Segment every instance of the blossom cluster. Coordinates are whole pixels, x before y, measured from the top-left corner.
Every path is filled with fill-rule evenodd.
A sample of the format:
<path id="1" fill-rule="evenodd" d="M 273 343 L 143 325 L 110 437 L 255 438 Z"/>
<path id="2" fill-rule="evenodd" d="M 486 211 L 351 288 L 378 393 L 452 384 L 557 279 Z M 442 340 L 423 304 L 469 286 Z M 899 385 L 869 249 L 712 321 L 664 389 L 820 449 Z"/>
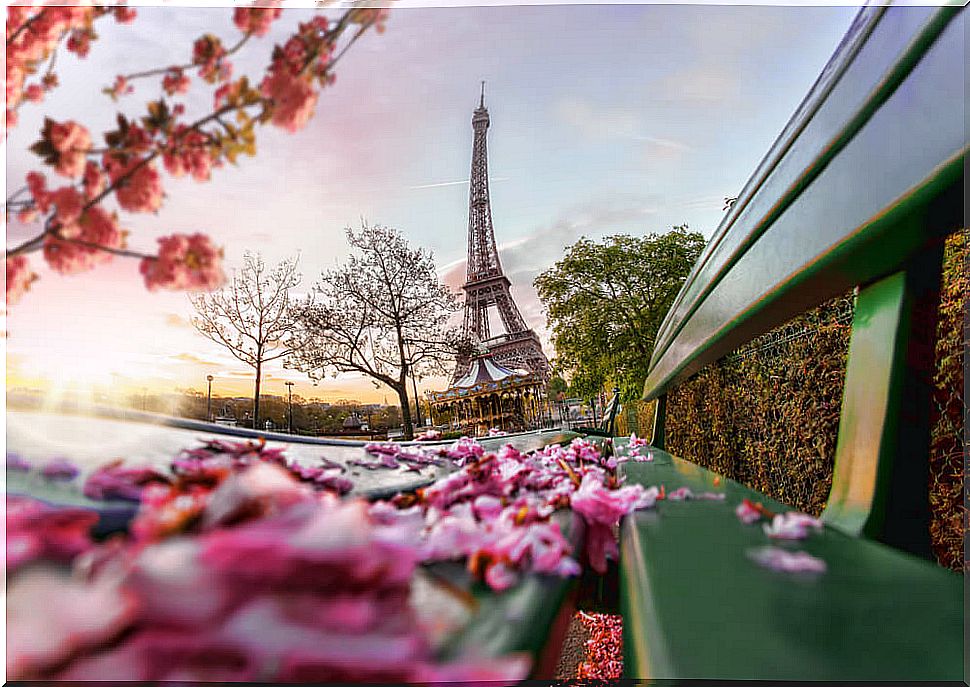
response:
<path id="1" fill-rule="evenodd" d="M 58 85 L 57 75 L 48 67 L 39 79 L 28 85 L 27 79 L 41 71 L 41 63 L 53 54 L 61 42 L 66 40 L 66 49 L 82 57 L 86 57 L 95 34 L 93 24 L 101 16 L 112 14 L 119 23 L 127 23 L 135 19 L 135 10 L 123 6 L 103 7 L 81 4 L 73 6 L 42 5 L 30 3 L 8 6 L 6 20 L 6 130 L 16 126 L 18 119 L 18 109 L 24 101 L 38 102 L 43 99 L 45 93 Z"/>
<path id="2" fill-rule="evenodd" d="M 126 537 L 93 546 L 87 533 L 97 515 L 84 510 L 54 510 L 28 499 L 8 499 L 8 557 L 17 567 L 8 594 L 8 673 L 15 677 L 67 680 L 306 681 L 435 682 L 469 678 L 519 680 L 528 672 L 529 660 L 515 655 L 488 661 L 472 655 L 447 664 L 436 661 L 430 635 L 410 603 L 410 584 L 423 553 L 411 527 L 401 520 L 376 517 L 365 500 L 341 500 L 333 490 L 317 490 L 316 477 L 301 483 L 299 466 L 291 466 L 281 452 L 258 442 L 211 442 L 178 455 L 165 482 L 163 473 L 111 465 L 94 472 L 85 485 L 100 484 L 105 496 L 139 497 L 139 512 Z M 51 564 L 73 562 L 72 575 Z M 40 602 L 47 595 L 58 604 Z"/>
<path id="3" fill-rule="evenodd" d="M 508 445 L 496 452 L 487 452 L 480 443 L 464 438 L 443 449 L 421 449 L 391 445 L 371 445 L 370 451 L 381 451 L 385 459 L 412 460 L 419 450 L 432 461 L 436 454 L 460 466 L 458 470 L 414 494 L 397 497 L 394 502 L 402 507 L 399 516 L 424 525 L 420 532 L 424 548 L 423 561 L 465 557 L 470 571 L 484 580 L 492 589 L 501 590 L 516 584 L 520 572 L 540 572 L 561 575 L 575 575 L 581 571 L 557 522 L 549 520 L 555 510 L 569 507 L 585 522 L 585 550 L 589 564 L 598 572 L 605 572 L 607 557 L 617 557 L 617 546 L 613 531 L 622 516 L 639 509 L 653 507 L 659 493 L 655 486 L 647 489 L 640 485 L 620 486 L 598 447 L 588 440 L 576 438 L 567 446 L 551 445 L 527 455 Z"/>
<path id="4" fill-rule="evenodd" d="M 118 114 L 117 129 L 104 132 L 105 148 L 95 148 L 90 131 L 77 121 L 46 119 L 40 138 L 31 148 L 56 175 L 69 179 L 69 184 L 48 190 L 46 176 L 34 171 L 27 177 L 28 200 L 7 199 L 7 211 L 15 210 L 20 223 L 41 223 L 38 236 L 7 252 L 7 305 L 14 305 L 35 280 L 25 254 L 39 248 L 48 264 L 60 274 L 77 274 L 119 255 L 141 258 L 140 271 L 149 290 L 211 290 L 223 284 L 222 252 L 205 234 L 175 234 L 160 238 L 158 255 L 140 254 L 126 248 L 127 232 L 120 228 L 117 214 L 102 206 L 112 196 L 121 210 L 131 213 L 157 213 L 165 196 L 159 157 L 166 172 L 175 177 L 188 175 L 200 183 L 209 180 L 212 170 L 256 152 L 255 126 L 268 122 L 293 133 L 303 128 L 314 112 L 321 88 L 333 82 L 332 64 L 338 40 L 349 26 L 358 25 L 351 42 L 372 25 L 382 27 L 387 10 L 348 10 L 337 23 L 320 15 L 299 24 L 296 31 L 273 51 L 271 61 L 256 88 L 245 75 L 234 80 L 230 56 L 251 37 L 265 36 L 282 11 L 278 6 L 234 8 L 233 21 L 244 37 L 228 48 L 217 35 L 205 34 L 193 42 L 191 62 L 117 77 L 106 93 L 115 99 L 133 91 L 133 80 L 157 75 L 168 99 L 189 93 L 192 72 L 215 88 L 212 111 L 193 122 L 186 121 L 184 104 L 163 98 L 148 103 L 146 115 L 135 120 Z M 130 21 L 135 15 L 127 8 L 63 7 L 10 7 L 7 32 L 7 126 L 13 126 L 20 102 L 42 98 L 41 86 L 24 87 L 24 78 L 37 70 L 40 61 L 51 55 L 66 35 L 68 49 L 84 56 L 93 37 L 92 22 L 109 11 L 120 21 Z M 50 72 L 43 83 L 56 84 L 56 76 Z"/>
<path id="5" fill-rule="evenodd" d="M 372 503 L 343 495 L 352 488 L 342 465 L 321 457 L 318 465 L 299 465 L 262 441 L 210 441 L 176 455 L 167 471 L 112 462 L 92 472 L 83 485 L 87 497 L 138 501 L 138 512 L 125 534 L 94 545 L 87 535 L 95 517 L 90 511 L 57 510 L 26 499 L 8 499 L 8 559 L 11 569 L 8 672 L 17 679 L 111 680 L 364 681 L 418 682 L 463 679 L 521 679 L 529 669 L 528 660 L 516 656 L 485 660 L 467 655 L 448 665 L 436 661 L 430 620 L 414 612 L 411 586 L 419 565 L 461 560 L 475 580 L 498 592 L 516 585 L 524 574 L 571 576 L 581 573 L 575 535 L 585 531 L 585 561 L 601 574 L 618 551 L 613 532 L 622 517 L 663 500 L 720 499 L 723 495 L 622 484 L 598 445 L 584 438 L 524 454 L 509 444 L 494 452 L 467 438 L 445 447 L 373 443 L 366 447 L 378 469 L 417 469 L 430 465 L 453 465 L 455 469 L 429 486 Z M 756 562 L 787 569 L 816 565 L 803 555 L 768 551 L 750 552 Z M 615 653 L 619 625 L 605 618 L 598 650 Z M 581 517 L 583 527 L 564 533 L 557 510 Z M 31 469 L 19 456 L 9 454 L 8 469 Z M 810 526 L 803 518 L 789 516 L 778 527 Z M 72 471 L 66 460 L 48 463 L 57 474 Z M 37 603 L 48 592 L 63 605 Z M 604 668 L 610 675 L 618 670 L 614 656 Z"/>
<path id="6" fill-rule="evenodd" d="M 69 561 L 93 545 L 88 532 L 99 516 L 88 510 L 73 508 L 55 508 L 25 497 L 8 496 L 6 500 L 6 557 L 8 573 L 12 573 L 28 563 L 43 558 L 59 561 Z"/>
<path id="7" fill-rule="evenodd" d="M 417 563 L 415 549 L 397 535 L 394 527 L 381 525 L 369 516 L 366 502 L 316 493 L 296 483 L 281 467 L 262 462 L 223 479 L 197 515 L 199 533 L 192 537 L 177 535 L 111 550 L 91 550 L 74 559 L 75 577 L 87 578 L 81 585 L 47 567 L 35 567 L 13 581 L 9 594 L 11 650 L 8 654 L 8 672 L 19 677 L 42 676 L 60 680 L 300 681 L 429 682 L 446 681 L 469 670 L 467 665 L 435 662 L 431 644 L 409 602 L 410 585 Z M 474 664 L 481 679 L 520 679 L 528 668 L 526 660 L 511 658 Z M 29 616 L 25 611 L 29 601 L 38 602 L 46 590 L 63 602 L 58 606 L 37 604 Z M 153 495 L 142 502 L 146 513 L 159 505 Z M 83 626 L 76 622 L 80 613 L 86 614 Z"/>

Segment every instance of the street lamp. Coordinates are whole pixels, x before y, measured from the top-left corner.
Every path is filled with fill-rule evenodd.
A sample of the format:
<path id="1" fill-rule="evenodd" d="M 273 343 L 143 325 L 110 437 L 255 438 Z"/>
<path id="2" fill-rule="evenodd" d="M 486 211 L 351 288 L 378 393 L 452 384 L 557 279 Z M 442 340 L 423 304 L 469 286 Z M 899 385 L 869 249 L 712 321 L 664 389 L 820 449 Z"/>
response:
<path id="1" fill-rule="evenodd" d="M 206 377 L 208 383 L 207 406 L 207 422 L 212 422 L 211 407 L 211 398 L 212 382 L 214 378 L 211 374 Z"/>
<path id="2" fill-rule="evenodd" d="M 286 381 L 285 384 L 288 388 L 288 413 L 289 417 L 288 426 L 288 432 L 292 434 L 293 432 L 293 422 L 292 399 L 292 387 L 294 386 L 294 382 L 290 381 Z"/>

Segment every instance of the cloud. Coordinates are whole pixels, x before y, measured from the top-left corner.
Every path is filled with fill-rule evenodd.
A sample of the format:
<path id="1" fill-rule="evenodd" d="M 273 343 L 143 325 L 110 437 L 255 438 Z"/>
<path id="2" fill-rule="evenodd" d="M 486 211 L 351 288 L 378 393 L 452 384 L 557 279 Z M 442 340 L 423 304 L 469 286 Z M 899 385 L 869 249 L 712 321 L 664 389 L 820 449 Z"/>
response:
<path id="1" fill-rule="evenodd" d="M 194 328 L 189 319 L 175 313 L 166 313 L 164 316 L 164 321 L 166 325 L 179 328 Z"/>
<path id="2" fill-rule="evenodd" d="M 598 142 L 614 139 L 628 141 L 641 148 L 641 154 L 648 159 L 663 158 L 669 160 L 677 158 L 692 148 L 689 144 L 669 138 L 644 133 L 650 129 L 640 112 L 631 108 L 595 106 L 582 98 L 565 98 L 558 101 L 554 111 L 560 121 L 578 130 L 581 136 L 589 141 Z"/>
<path id="3" fill-rule="evenodd" d="M 186 362 L 211 367 L 219 366 L 222 364 L 208 359 L 207 359 L 192 353 L 184 352 L 171 356 L 171 359 L 182 362 Z"/>
<path id="4" fill-rule="evenodd" d="M 577 98 L 564 98 L 555 105 L 555 113 L 563 122 L 579 129 L 586 138 L 597 140 L 616 137 L 632 138 L 640 133 L 642 125 L 640 114 L 633 110 L 616 107 L 605 107 L 595 108 L 587 101 Z"/>

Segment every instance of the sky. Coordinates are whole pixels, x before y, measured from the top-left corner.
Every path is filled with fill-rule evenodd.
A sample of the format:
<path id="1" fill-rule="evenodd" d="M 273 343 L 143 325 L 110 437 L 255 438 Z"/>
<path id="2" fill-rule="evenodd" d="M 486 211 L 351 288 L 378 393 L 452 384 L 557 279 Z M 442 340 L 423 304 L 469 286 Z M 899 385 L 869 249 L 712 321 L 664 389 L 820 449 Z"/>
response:
<path id="1" fill-rule="evenodd" d="M 542 308 L 531 282 L 580 237 L 661 232 L 683 223 L 710 238 L 721 219 L 724 197 L 736 196 L 817 77 L 856 13 L 856 8 L 653 5 L 543 6 L 392 9 L 384 34 L 367 33 L 338 64 L 336 83 L 322 92 L 313 120 L 297 134 L 263 126 L 258 133 L 258 155 L 216 172 L 209 183 L 165 178 L 166 200 L 157 215 L 121 215 L 132 248 L 152 253 L 157 236 L 203 230 L 224 246 L 228 271 L 240 265 L 244 250 L 260 251 L 269 263 L 299 253 L 305 292 L 321 273 L 347 258 L 344 228 L 365 221 L 397 227 L 413 243 L 433 250 L 443 281 L 457 289 L 463 281 L 472 132 L 470 120 L 484 79 L 491 121 L 488 144 L 493 219 L 501 260 L 519 307 L 554 357 Z M 191 328 L 192 308 L 185 293 L 147 292 L 133 260 L 118 259 L 85 274 L 65 277 L 49 272 L 35 255 L 32 267 L 41 277 L 6 317 L 7 387 L 82 392 L 166 392 L 187 388 L 204 391 L 206 374 L 214 375 L 214 394 L 251 394 L 253 372 Z M 118 74 L 187 61 L 194 38 L 210 32 L 232 43 L 238 35 L 226 8 L 140 7 L 134 24 L 98 23 L 98 39 L 84 61 L 66 53 L 57 63 L 61 86 L 39 105 L 26 105 L 6 144 L 7 191 L 18 188 L 27 172 L 41 167 L 27 148 L 37 139 L 44 117 L 76 120 L 97 134 L 111 127 L 118 109 L 135 116 L 161 92 L 157 82 L 143 81 L 116 106 L 99 91 Z M 365 379 L 346 375 L 313 385 L 303 374 L 271 363 L 264 376 L 263 393 L 283 395 L 287 379 L 296 383 L 294 394 L 328 400 L 352 397 L 368 402 L 393 401 L 394 393 Z M 235 73 L 260 77 L 275 43 L 281 42 L 310 11 L 287 9 L 268 36 L 251 42 L 234 61 Z M 196 87 L 187 102 L 189 114 L 209 103 L 209 91 Z M 31 230 L 12 221 L 7 227 L 7 245 L 15 244 Z M 444 389 L 446 379 L 428 379 L 421 389 Z"/>

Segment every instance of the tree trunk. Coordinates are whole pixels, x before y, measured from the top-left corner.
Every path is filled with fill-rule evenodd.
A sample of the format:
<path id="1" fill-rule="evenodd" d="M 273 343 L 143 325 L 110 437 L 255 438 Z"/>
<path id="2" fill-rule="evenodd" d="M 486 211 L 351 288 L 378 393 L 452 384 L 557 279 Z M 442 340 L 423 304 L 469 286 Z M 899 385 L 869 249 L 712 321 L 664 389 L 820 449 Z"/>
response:
<path id="1" fill-rule="evenodd" d="M 259 404 L 261 380 L 261 363 L 257 363 L 255 367 L 256 376 L 255 377 L 255 384 L 253 404 L 253 429 L 258 430 L 259 428 Z"/>
<path id="2" fill-rule="evenodd" d="M 397 391 L 401 408 L 404 437 L 405 440 L 411 440 L 414 438 L 410 408 L 406 385 L 406 381 L 395 389 Z"/>

